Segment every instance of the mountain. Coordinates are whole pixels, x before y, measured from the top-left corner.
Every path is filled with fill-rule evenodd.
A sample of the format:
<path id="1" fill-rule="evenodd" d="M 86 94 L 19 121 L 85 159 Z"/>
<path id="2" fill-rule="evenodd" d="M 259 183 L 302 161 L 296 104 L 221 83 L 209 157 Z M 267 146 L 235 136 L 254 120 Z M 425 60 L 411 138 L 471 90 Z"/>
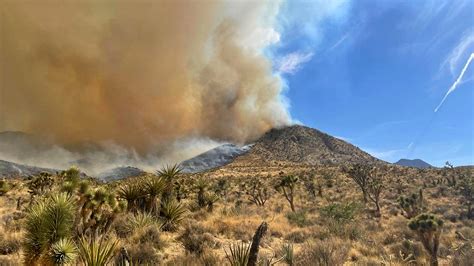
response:
<path id="1" fill-rule="evenodd" d="M 287 162 L 300 164 L 317 165 L 333 165 L 351 163 L 375 163 L 381 161 L 351 144 L 315 129 L 304 126 L 296 125 L 280 128 L 272 129 L 257 140 L 248 153 L 237 158 L 238 163 L 257 165 L 264 163 Z"/>
<path id="2" fill-rule="evenodd" d="M 406 159 L 401 159 L 395 163 L 397 165 L 410 167 L 421 168 L 419 169 L 433 168 L 433 166 L 424 161 L 420 159 L 412 159 L 414 160 Z"/>
<path id="3" fill-rule="evenodd" d="M 36 175 L 42 172 L 47 172 L 53 174 L 59 171 L 59 170 L 37 167 L 25 165 L 15 163 L 2 160 L 0 160 L 0 178 L 5 177 L 27 177 L 31 175 Z"/>
<path id="4" fill-rule="evenodd" d="M 224 144 L 201 154 L 188 160 L 184 161 L 180 164 L 183 172 L 188 173 L 195 173 L 204 171 L 218 167 L 223 166 L 233 161 L 237 157 L 247 152 L 251 149 L 251 145 L 241 146 L 243 147 L 232 144 Z"/>
<path id="5" fill-rule="evenodd" d="M 98 178 L 104 181 L 110 181 L 123 179 L 129 177 L 134 177 L 142 175 L 146 172 L 138 168 L 129 166 L 124 166 L 126 167 L 118 167 L 111 169 L 105 171 L 97 175 L 97 179 Z"/>

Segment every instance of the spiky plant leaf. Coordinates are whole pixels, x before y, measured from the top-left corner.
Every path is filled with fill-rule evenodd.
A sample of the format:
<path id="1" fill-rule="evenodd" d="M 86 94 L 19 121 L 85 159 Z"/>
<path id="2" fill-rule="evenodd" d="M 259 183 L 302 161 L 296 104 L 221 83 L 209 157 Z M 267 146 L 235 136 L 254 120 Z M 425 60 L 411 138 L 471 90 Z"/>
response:
<path id="1" fill-rule="evenodd" d="M 52 245 L 50 253 L 49 260 L 55 265 L 66 265 L 74 262 L 77 256 L 77 252 L 78 252 L 77 248 L 75 244 L 72 240 L 63 238 L 64 239 L 61 239 L 57 242 Z"/>
<path id="2" fill-rule="evenodd" d="M 229 262 L 231 266 L 246 266 L 249 260 L 250 252 L 250 245 L 244 244 L 246 243 L 240 242 L 242 243 L 233 244 L 228 247 L 229 248 L 224 250 L 225 252 L 226 258 Z"/>
<path id="3" fill-rule="evenodd" d="M 79 242 L 79 251 L 80 259 L 85 265 L 92 266 L 104 266 L 111 262 L 116 252 L 119 243 L 117 240 L 107 239 L 103 237 L 93 240 L 95 239 L 82 238 Z"/>
<path id="4" fill-rule="evenodd" d="M 50 197 L 36 203 L 29 210 L 26 219 L 26 231 L 23 246 L 24 246 L 25 262 L 34 261 L 48 253 L 52 245 L 63 238 L 69 238 L 72 232 L 76 209 L 75 201 L 65 193 L 53 195 Z"/>
<path id="5" fill-rule="evenodd" d="M 182 204 L 173 200 L 166 202 L 164 202 L 161 210 L 160 211 L 162 220 L 163 220 L 162 230 L 167 231 L 174 231 L 184 219 L 186 215 L 187 211 L 186 207 Z"/>
<path id="6" fill-rule="evenodd" d="M 127 220 L 126 225 L 126 231 L 129 233 L 139 229 L 144 228 L 150 226 L 156 226 L 160 227 L 159 223 L 155 218 L 154 216 L 149 213 L 139 212 L 134 214 Z"/>

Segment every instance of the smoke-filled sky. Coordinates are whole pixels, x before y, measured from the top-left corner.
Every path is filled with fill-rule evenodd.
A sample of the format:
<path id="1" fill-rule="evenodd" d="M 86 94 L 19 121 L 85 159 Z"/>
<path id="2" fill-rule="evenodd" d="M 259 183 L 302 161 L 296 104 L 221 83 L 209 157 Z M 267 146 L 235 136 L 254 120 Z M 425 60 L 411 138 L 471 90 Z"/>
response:
<path id="1" fill-rule="evenodd" d="M 17 130 L 38 134 L 52 134 L 59 142 L 68 144 L 86 141 L 114 141 L 118 144 L 144 152 L 151 146 L 191 135 L 204 136 L 218 140 L 228 140 L 243 142 L 253 139 L 272 127 L 289 123 L 290 117 L 281 96 L 282 84 L 280 78 L 272 73 L 272 64 L 263 54 L 263 48 L 279 40 L 279 34 L 273 29 L 279 6 L 278 1 L 205 1 L 2 1 L 2 47 L 0 60 L 2 69 L 2 101 L 0 130 Z"/>
<path id="2" fill-rule="evenodd" d="M 225 1 L 202 0 L 192 1 L 114 1 L 110 0 L 54 1 L 0 0 L 0 131 L 14 130 L 52 137 L 60 147 L 50 153 L 66 159 L 64 164 L 82 159 L 84 143 L 96 143 L 109 152 L 105 155 L 94 152 L 93 160 L 111 162 L 110 153 L 121 158 L 114 164 L 126 164 L 132 161 L 144 161 L 153 166 L 167 154 L 167 161 L 178 161 L 226 141 L 241 143 L 250 142 L 270 128 L 300 122 L 348 140 L 384 160 L 395 161 L 402 157 L 419 157 L 438 166 L 449 160 L 456 164 L 474 164 L 474 145 L 472 67 L 468 67 L 463 78 L 434 115 L 433 111 L 455 81 L 474 48 L 473 1 L 358 1 L 349 0 L 279 1 L 275 0 Z M 25 150 L 2 158 L 37 163 L 25 158 Z M 42 165 L 55 166 L 42 161 Z"/>

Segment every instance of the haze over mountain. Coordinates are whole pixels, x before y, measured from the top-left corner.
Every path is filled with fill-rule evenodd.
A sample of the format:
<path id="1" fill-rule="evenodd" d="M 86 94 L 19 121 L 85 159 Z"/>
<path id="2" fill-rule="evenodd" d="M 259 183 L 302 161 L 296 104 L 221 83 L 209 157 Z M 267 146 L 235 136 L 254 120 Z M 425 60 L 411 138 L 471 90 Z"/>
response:
<path id="1" fill-rule="evenodd" d="M 399 159 L 395 164 L 397 165 L 411 167 L 419 168 L 421 169 L 432 168 L 433 166 L 426 162 L 420 159 Z"/>
<path id="2" fill-rule="evenodd" d="M 315 129 L 303 126 L 295 125 L 270 130 L 253 143 L 243 146 L 228 143 L 206 151 L 181 163 L 184 172 L 191 173 L 200 172 L 224 166 L 231 163 L 236 164 L 254 165 L 271 164 L 275 162 L 314 165 L 328 165 L 352 163 L 374 163 L 380 161 L 349 143 L 331 136 Z M 127 165 L 127 158 L 115 158 L 118 162 L 106 165 L 117 165 L 113 167 L 104 167 L 94 172 L 88 174 L 106 180 L 123 178 L 129 176 L 135 176 L 141 174 L 145 170 L 153 171 L 153 169 L 144 169 L 140 167 L 140 162 L 129 160 Z M 83 153 L 77 160 L 58 168 L 63 169 L 74 165 L 87 167 L 98 159 L 96 152 Z M 53 153 L 47 145 L 37 152 L 37 156 L 41 157 L 41 154 L 46 154 L 51 161 L 59 156 Z M 9 140 L 23 138 L 21 134 L 7 134 Z M 100 158 L 105 161 L 111 161 L 115 159 L 102 154 Z M 56 147 L 62 154 L 69 151 Z M 0 144 L 5 144 L 6 138 L 0 138 Z M 26 143 L 23 149 L 28 150 L 28 146 Z M 87 158 L 88 154 L 92 156 Z"/>

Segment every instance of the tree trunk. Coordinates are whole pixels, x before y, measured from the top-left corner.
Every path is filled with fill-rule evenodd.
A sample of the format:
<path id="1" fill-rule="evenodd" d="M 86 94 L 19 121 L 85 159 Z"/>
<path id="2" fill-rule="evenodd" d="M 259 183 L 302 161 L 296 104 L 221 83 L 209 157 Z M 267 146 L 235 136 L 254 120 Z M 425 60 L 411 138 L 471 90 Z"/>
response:
<path id="1" fill-rule="evenodd" d="M 248 261 L 247 266 L 256 266 L 257 264 L 258 254 L 260 242 L 265 233 L 266 233 L 268 226 L 266 222 L 261 222 L 263 223 L 259 226 L 254 235 L 253 238 L 249 254 L 249 257 Z"/>
<path id="2" fill-rule="evenodd" d="M 431 255 L 430 258 L 430 266 L 438 266 L 438 260 L 437 255 Z"/>

